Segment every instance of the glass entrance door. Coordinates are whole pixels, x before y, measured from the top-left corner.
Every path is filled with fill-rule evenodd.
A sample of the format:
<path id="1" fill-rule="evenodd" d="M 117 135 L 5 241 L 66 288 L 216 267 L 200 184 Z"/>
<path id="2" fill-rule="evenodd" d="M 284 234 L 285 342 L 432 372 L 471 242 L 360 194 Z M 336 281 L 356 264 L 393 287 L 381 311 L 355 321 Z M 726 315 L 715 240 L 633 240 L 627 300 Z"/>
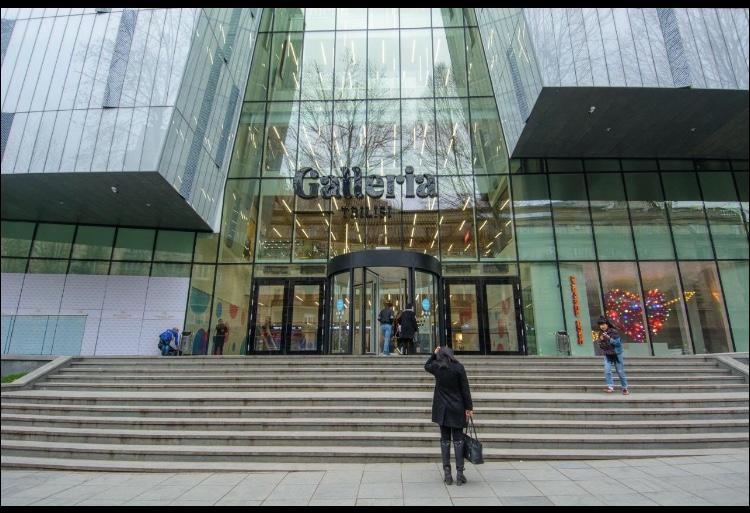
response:
<path id="1" fill-rule="evenodd" d="M 515 354 L 526 354 L 519 315 L 520 311 L 520 297 L 517 280 L 513 278 L 481 278 L 479 279 L 453 279 L 445 281 L 447 314 L 447 329 L 448 339 L 455 352 L 488 354 L 492 353 Z"/>
<path id="2" fill-rule="evenodd" d="M 320 352 L 322 345 L 322 320 L 323 280 L 256 280 L 253 291 L 249 335 L 249 352 L 273 354 Z"/>

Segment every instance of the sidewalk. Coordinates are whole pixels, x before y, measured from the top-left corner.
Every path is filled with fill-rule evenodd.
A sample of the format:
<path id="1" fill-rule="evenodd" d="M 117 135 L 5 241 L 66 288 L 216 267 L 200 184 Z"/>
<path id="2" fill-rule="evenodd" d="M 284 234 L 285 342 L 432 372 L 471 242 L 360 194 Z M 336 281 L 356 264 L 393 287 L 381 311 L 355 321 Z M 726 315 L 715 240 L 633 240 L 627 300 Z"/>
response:
<path id="1" fill-rule="evenodd" d="M 257 473 L 139 473 L 2 470 L 1 506 L 26 505 L 141 505 L 148 506 L 171 505 L 383 505 L 498 505 L 748 505 L 749 495 L 748 449 L 740 448 L 730 454 L 674 458 L 576 461 L 519 461 L 497 462 L 476 466 L 467 463 L 465 474 L 469 482 L 461 487 L 443 485 L 438 449 L 435 463 L 347 465 L 348 470 L 339 470 L 334 463 L 328 471 L 277 471 Z"/>

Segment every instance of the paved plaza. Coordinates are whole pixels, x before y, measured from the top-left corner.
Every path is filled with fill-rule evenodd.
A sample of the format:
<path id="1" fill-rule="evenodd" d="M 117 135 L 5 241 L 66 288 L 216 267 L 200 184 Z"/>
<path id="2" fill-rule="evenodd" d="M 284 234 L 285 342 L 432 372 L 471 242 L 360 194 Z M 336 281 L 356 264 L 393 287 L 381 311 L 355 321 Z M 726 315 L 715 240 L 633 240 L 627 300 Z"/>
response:
<path id="1" fill-rule="evenodd" d="M 2 506 L 23 505 L 150 505 L 232 505 L 236 506 L 269 505 L 406 505 L 706 505 L 748 505 L 749 492 L 748 449 L 739 449 L 729 454 L 672 458 L 580 461 L 513 461 L 488 463 L 478 466 L 468 464 L 465 473 L 469 482 L 462 487 L 443 485 L 440 463 L 333 465 L 327 470 L 303 471 L 280 470 L 257 472 L 148 473 L 2 470 Z"/>

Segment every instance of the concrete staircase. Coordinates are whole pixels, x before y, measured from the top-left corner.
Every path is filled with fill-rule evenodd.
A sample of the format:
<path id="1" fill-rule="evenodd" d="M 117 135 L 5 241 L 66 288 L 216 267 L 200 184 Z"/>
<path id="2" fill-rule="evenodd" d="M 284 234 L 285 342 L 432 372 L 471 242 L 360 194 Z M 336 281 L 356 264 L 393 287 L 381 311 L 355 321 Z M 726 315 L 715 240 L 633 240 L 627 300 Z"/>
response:
<path id="1" fill-rule="evenodd" d="M 287 464 L 439 461 L 438 429 L 431 421 L 433 378 L 423 370 L 424 356 L 392 357 L 310 356 L 204 357 L 160 358 L 138 357 L 74 358 L 68 366 L 48 375 L 28 390 L 2 392 L 2 467 L 140 471 L 241 470 L 268 468 L 270 464 Z M 630 358 L 626 363 L 632 395 L 604 394 L 602 362 L 597 358 L 505 357 L 462 356 L 470 380 L 475 407 L 475 419 L 486 461 L 509 459 L 610 459 L 707 454 L 748 446 L 748 380 L 708 357 Z"/>

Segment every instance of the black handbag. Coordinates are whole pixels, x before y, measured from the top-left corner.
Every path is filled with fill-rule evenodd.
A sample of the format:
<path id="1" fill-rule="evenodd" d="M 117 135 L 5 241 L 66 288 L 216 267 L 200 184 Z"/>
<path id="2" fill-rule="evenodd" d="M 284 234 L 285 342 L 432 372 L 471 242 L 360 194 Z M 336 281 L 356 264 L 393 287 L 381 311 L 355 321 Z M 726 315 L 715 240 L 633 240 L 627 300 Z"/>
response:
<path id="1" fill-rule="evenodd" d="M 476 429 L 472 417 L 469 417 L 470 424 L 474 437 L 470 436 L 469 432 L 469 428 L 467 425 L 467 432 L 463 434 L 464 440 L 464 457 L 473 464 L 478 465 L 484 463 L 482 453 L 482 443 L 477 439 Z"/>

